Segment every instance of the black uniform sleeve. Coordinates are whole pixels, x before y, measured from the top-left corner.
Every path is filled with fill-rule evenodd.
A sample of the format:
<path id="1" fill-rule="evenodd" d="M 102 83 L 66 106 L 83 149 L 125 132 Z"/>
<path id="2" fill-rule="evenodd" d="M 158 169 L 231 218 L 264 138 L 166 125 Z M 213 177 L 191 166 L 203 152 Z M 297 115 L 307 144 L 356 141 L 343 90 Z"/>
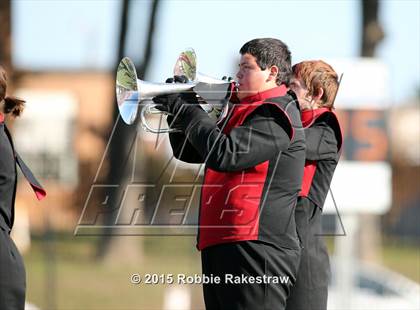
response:
<path id="1" fill-rule="evenodd" d="M 276 156 L 282 151 L 287 149 L 290 143 L 290 138 L 286 131 L 291 126 L 286 117 L 283 119 L 275 116 L 270 113 L 269 108 L 263 105 L 254 111 L 245 121 L 242 126 L 233 128 L 228 135 L 224 134 L 208 116 L 203 110 L 193 105 L 185 105 L 179 116 L 179 123 L 186 133 L 188 139 L 191 144 L 205 160 L 208 167 L 217 171 L 226 172 L 239 171 L 253 167 Z"/>
<path id="2" fill-rule="evenodd" d="M 332 127 L 328 125 L 327 121 L 319 121 L 314 123 L 311 127 L 305 129 L 306 145 L 306 159 L 315 161 L 329 159 L 334 159 L 337 157 L 338 149 L 338 145 L 336 136 L 334 131 Z"/>
<path id="3" fill-rule="evenodd" d="M 184 132 L 170 132 L 169 135 L 170 144 L 172 148 L 174 157 L 179 160 L 189 163 L 203 163 L 204 159 L 192 145 L 188 140 Z M 170 124 L 172 128 L 177 128 L 181 125 L 176 121 L 174 122 L 172 116 L 168 116 L 167 120 L 169 125 Z"/>
<path id="4" fill-rule="evenodd" d="M 203 158 L 187 139 L 184 133 L 177 132 L 175 133 L 170 133 L 169 136 L 170 142 L 173 152 L 174 157 L 179 160 L 189 163 L 201 163 L 205 162 Z"/>

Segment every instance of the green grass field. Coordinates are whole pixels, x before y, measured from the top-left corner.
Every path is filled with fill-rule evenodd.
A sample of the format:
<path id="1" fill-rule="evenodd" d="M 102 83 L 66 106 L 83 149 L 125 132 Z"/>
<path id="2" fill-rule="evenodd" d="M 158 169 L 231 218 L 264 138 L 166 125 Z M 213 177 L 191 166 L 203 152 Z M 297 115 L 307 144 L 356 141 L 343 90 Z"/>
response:
<path id="1" fill-rule="evenodd" d="M 50 245 L 54 255 L 53 259 L 48 259 L 46 253 L 47 249 L 41 240 L 35 240 L 30 251 L 24 257 L 27 273 L 27 300 L 43 309 L 53 308 L 60 309 L 161 309 L 163 305 L 164 293 L 167 285 L 161 285 L 131 284 L 130 279 L 131 274 L 136 273 L 143 274 L 194 274 L 201 271 L 199 254 L 194 248 L 195 237 L 150 237 L 143 239 L 139 237 L 129 237 L 141 244 L 143 241 L 143 259 L 136 264 L 126 264 L 123 259 L 104 263 L 94 260 L 96 238 L 82 237 L 62 237 L 53 241 Z M 196 307 L 201 308 L 201 287 L 197 285 L 188 285 L 194 295 L 193 301 Z M 56 295 L 53 299 L 51 295 Z"/>
<path id="2" fill-rule="evenodd" d="M 30 251 L 24 255 L 27 273 L 27 300 L 43 309 L 140 309 L 162 309 L 165 291 L 169 285 L 148 285 L 144 284 L 134 285 L 130 283 L 130 275 L 134 273 L 145 274 L 199 274 L 201 270 L 199 253 L 195 248 L 195 237 L 122 237 L 129 238 L 131 243 L 143 245 L 143 257 L 138 263 L 128 264 L 122 259 L 115 259 L 110 262 L 100 262 L 94 259 L 95 247 L 98 238 L 88 237 L 58 236 L 48 243 L 38 238 L 34 238 Z M 383 246 L 382 254 L 384 265 L 420 283 L 420 253 L 418 248 L 394 244 Z M 189 288 L 193 297 L 192 305 L 193 309 L 203 309 L 201 290 L 201 285 L 183 285 Z M 47 253 L 53 253 L 52 257 Z M 121 253 L 120 257 L 126 254 Z"/>

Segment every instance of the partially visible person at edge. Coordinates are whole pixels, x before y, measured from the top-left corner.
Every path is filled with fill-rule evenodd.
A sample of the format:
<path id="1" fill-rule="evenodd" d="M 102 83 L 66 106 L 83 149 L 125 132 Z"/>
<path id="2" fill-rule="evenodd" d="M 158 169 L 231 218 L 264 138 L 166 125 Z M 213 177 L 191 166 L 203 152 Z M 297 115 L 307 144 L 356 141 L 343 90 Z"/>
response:
<path id="1" fill-rule="evenodd" d="M 320 61 L 304 61 L 293 66 L 293 72 L 294 76 L 289 87 L 296 93 L 300 105 L 302 122 L 306 138 L 306 160 L 302 185 L 295 212 L 295 218 L 298 232 L 303 248 L 296 284 L 291 290 L 291 294 L 287 301 L 286 310 L 318 310 L 327 309 L 328 285 L 330 274 L 330 269 L 328 253 L 322 237 L 321 218 L 323 206 L 329 189 L 333 174 L 339 160 L 342 143 L 342 135 L 338 119 L 334 111 L 334 101 L 338 88 L 338 76 L 331 66 L 324 62 Z"/>
<path id="2" fill-rule="evenodd" d="M 15 117 L 20 115 L 24 108 L 24 101 L 15 97 L 6 96 L 7 84 L 7 80 L 6 73 L 0 65 L 0 309 L 5 310 L 11 309 L 16 310 L 23 310 L 25 305 L 26 278 L 24 264 L 22 258 L 10 236 L 10 232 L 13 226 L 14 220 L 14 208 L 17 180 L 17 174 L 16 165 L 18 164 L 26 178 L 27 178 L 39 199 L 45 197 L 46 193 L 16 152 L 14 148 L 11 136 L 6 126 L 5 121 L 6 114 Z"/>
<path id="3" fill-rule="evenodd" d="M 301 128 L 300 111 L 294 96 L 288 93 L 288 85 L 292 74 L 290 50 L 282 41 L 271 38 L 253 39 L 244 44 L 240 50 L 241 55 L 237 79 L 239 90 L 231 100 L 233 108 L 228 118 L 219 126 L 199 107 L 195 94 L 168 95 L 156 97 L 153 101 L 166 107 L 176 117 L 167 119 L 171 126 L 182 129 L 182 133 L 170 133 L 170 140 L 174 155 L 178 159 L 192 163 L 206 163 L 199 214 L 198 248 L 201 252 L 203 274 L 221 277 L 221 284 L 202 284 L 206 309 L 284 309 L 287 297 L 296 277 L 300 253 L 300 247 L 293 215 L 302 180 L 305 154 L 304 131 L 293 129 Z M 270 277 L 288 277 L 286 283 L 281 284 L 268 281 L 234 284 L 225 283 L 225 275 L 265 278 Z"/>

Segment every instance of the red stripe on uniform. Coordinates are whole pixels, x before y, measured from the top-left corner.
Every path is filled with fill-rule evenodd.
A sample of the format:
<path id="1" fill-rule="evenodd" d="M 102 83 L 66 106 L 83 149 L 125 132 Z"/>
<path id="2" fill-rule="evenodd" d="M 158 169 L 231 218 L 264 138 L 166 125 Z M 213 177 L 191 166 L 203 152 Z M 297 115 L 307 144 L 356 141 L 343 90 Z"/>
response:
<path id="1" fill-rule="evenodd" d="M 312 183 L 314 176 L 316 171 L 317 165 L 316 161 L 307 161 L 305 162 L 304 173 L 302 183 L 302 188 L 300 194 L 299 192 L 299 196 L 302 196 L 307 197 L 309 193 Z"/>

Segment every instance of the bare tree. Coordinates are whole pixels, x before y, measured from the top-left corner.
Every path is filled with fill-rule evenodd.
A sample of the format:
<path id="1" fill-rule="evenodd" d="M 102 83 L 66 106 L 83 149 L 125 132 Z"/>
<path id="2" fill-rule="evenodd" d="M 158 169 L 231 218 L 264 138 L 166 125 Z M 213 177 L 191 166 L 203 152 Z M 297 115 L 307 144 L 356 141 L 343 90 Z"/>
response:
<path id="1" fill-rule="evenodd" d="M 376 0 L 361 0 L 362 25 L 361 42 L 361 48 L 360 55 L 363 57 L 374 57 L 377 46 L 381 42 L 384 37 L 384 33 L 378 17 L 380 5 L 380 1 Z M 361 225 L 360 223 L 361 230 L 359 235 L 360 237 L 359 247 L 360 251 L 360 257 L 365 260 L 376 261 L 380 260 L 379 253 L 379 247 L 381 242 L 380 233 L 380 220 L 378 216 L 369 214 L 365 214 L 360 217 Z"/>
<path id="2" fill-rule="evenodd" d="M 8 73 L 9 77 L 12 78 L 11 49 L 11 0 L 2 0 L 0 3 L 0 19 L 1 23 L 0 32 L 0 63 Z"/>
<path id="3" fill-rule="evenodd" d="M 378 17 L 380 2 L 377 0 L 361 0 L 362 10 L 362 26 L 361 49 L 361 57 L 374 57 L 377 45 L 381 42 L 384 37 L 384 33 Z"/>
<path id="4" fill-rule="evenodd" d="M 109 205 L 112 209 L 116 209 L 120 206 L 129 175 L 130 171 L 129 158 L 132 154 L 134 143 L 137 138 L 137 125 L 127 126 L 120 118 L 113 133 L 109 151 L 109 170 L 107 180 L 107 184 L 116 184 L 120 185 L 118 192 L 112 197 Z M 113 255 L 116 254 L 120 257 L 125 257 L 128 261 L 140 260 L 138 251 L 139 245 L 128 242 L 129 238 L 113 237 L 105 231 L 100 240 L 97 251 L 98 258 L 105 259 L 109 258 L 112 260 Z M 151 7 L 151 13 L 147 30 L 147 35 L 144 58 L 140 65 L 136 65 L 139 78 L 143 78 L 147 72 L 151 58 L 154 35 L 155 31 L 156 19 L 160 0 L 154 0 Z M 124 55 L 124 48 L 126 44 L 129 19 L 128 17 L 130 1 L 126 0 L 122 1 L 121 21 L 120 28 L 117 64 Z M 105 214 L 104 221 L 106 225 L 112 226 L 115 221 L 116 214 L 110 212 Z M 113 112 L 113 119 L 117 120 L 119 116 L 119 111 L 115 102 Z M 121 250 L 126 253 L 121 255 Z"/>

